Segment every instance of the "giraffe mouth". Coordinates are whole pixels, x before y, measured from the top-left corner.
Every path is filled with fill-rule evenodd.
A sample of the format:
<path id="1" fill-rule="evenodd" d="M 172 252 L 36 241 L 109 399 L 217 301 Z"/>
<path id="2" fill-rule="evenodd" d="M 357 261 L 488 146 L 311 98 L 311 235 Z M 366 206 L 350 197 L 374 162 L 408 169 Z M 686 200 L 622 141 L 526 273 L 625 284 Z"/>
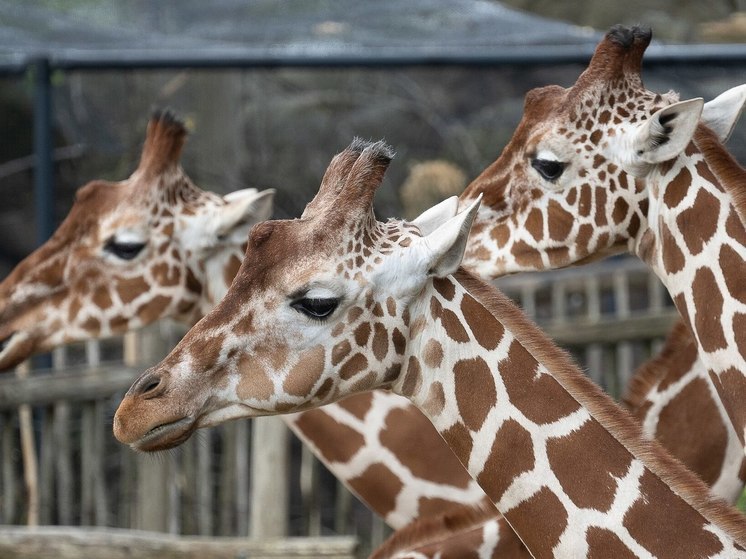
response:
<path id="1" fill-rule="evenodd" d="M 192 418 L 186 417 L 181 419 L 158 425 L 149 430 L 144 436 L 129 444 L 133 449 L 145 452 L 152 452 L 170 449 L 180 445 L 189 438 L 196 428 L 196 421 Z"/>

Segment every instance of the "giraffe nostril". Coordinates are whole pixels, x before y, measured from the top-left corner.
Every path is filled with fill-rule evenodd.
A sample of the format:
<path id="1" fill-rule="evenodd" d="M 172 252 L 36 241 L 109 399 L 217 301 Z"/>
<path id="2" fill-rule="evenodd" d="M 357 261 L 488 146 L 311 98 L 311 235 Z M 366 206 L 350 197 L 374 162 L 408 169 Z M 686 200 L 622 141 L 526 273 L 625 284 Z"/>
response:
<path id="1" fill-rule="evenodd" d="M 165 386 L 165 382 L 162 374 L 153 372 L 142 377 L 135 383 L 132 390 L 134 395 L 146 398 L 152 398 L 156 397 L 163 392 Z"/>
<path id="2" fill-rule="evenodd" d="M 142 389 L 142 394 L 145 395 L 154 390 L 160 385 L 160 380 L 153 380 L 147 385 Z"/>

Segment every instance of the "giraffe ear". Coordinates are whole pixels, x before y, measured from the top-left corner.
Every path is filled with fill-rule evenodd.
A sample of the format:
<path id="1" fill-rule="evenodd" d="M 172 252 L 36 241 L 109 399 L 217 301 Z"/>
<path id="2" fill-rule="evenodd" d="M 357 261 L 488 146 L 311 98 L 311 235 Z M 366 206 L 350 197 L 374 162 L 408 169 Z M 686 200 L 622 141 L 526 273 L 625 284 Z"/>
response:
<path id="1" fill-rule="evenodd" d="M 458 197 L 452 196 L 432 207 L 426 210 L 411 222 L 418 227 L 423 235 L 428 235 L 446 220 L 455 216 L 458 210 Z"/>
<path id="2" fill-rule="evenodd" d="M 703 107 L 703 102 L 702 98 L 697 98 L 672 104 L 656 112 L 647 120 L 641 123 L 635 133 L 633 140 L 634 158 L 641 163 L 656 164 L 667 161 L 679 155 L 690 142 L 699 122 Z"/>
<path id="3" fill-rule="evenodd" d="M 436 277 L 443 277 L 455 273 L 461 263 L 468 239 L 471 226 L 480 204 L 482 196 L 477 199 L 464 210 L 446 221 L 424 237 L 420 238 L 416 246 L 417 250 L 422 251 L 424 259 L 428 266 L 428 275 Z"/>
<path id="4" fill-rule="evenodd" d="M 723 144 L 728 140 L 736 123 L 740 118 L 746 99 L 746 84 L 729 89 L 714 99 L 704 104 L 703 110 L 701 118 L 703 123 L 713 130 Z"/>
<path id="5" fill-rule="evenodd" d="M 222 198 L 228 203 L 219 207 L 215 216 L 217 237 L 223 240 L 230 239 L 231 241 L 244 242 L 249 230 L 253 225 L 270 217 L 272 212 L 275 189 L 267 189 L 259 192 L 254 187 L 229 193 Z"/>

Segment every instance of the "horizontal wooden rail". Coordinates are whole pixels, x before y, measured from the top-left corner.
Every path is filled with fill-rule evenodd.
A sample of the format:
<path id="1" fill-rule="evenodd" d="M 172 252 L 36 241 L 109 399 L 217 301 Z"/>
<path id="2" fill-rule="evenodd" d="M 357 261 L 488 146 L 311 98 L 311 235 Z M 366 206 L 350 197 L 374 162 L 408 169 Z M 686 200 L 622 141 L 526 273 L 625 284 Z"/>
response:
<path id="1" fill-rule="evenodd" d="M 635 315 L 625 318 L 611 318 L 592 321 L 584 321 L 573 318 L 564 323 L 554 323 L 542 324 L 542 328 L 560 345 L 578 346 L 587 345 L 592 343 L 611 344 L 627 341 L 646 340 L 665 337 L 670 331 L 673 325 L 679 316 L 675 309 L 667 309 L 656 315 Z"/>
<path id="2" fill-rule="evenodd" d="M 106 528 L 51 527 L 28 528 L 13 526 L 0 526 L 0 557 L 7 559 L 130 559 L 134 557 L 141 559 L 232 559 L 241 558 L 262 559 L 288 559 L 309 558 L 332 559 L 354 559 L 357 541 L 354 537 L 293 538 L 270 540 L 259 540 L 244 538 L 215 538 L 174 536 L 169 534 Z"/>
<path id="3" fill-rule="evenodd" d="M 73 368 L 61 370 L 52 374 L 38 374 L 22 379 L 10 375 L 0 378 L 0 411 L 16 408 L 19 404 L 46 405 L 59 401 L 73 402 L 90 401 L 109 397 L 118 392 L 125 392 L 143 369 L 124 366 L 115 364 L 108 367 L 104 365 L 96 367 Z"/>

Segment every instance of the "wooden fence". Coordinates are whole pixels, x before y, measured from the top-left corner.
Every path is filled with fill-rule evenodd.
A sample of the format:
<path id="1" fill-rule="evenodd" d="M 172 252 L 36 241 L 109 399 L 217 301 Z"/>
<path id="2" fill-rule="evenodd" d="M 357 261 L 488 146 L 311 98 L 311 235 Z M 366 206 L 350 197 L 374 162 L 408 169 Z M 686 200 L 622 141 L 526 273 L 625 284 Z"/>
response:
<path id="1" fill-rule="evenodd" d="M 33 420 L 38 478 L 38 502 L 32 502 L 41 525 L 109 527 L 157 531 L 177 535 L 241 537 L 250 536 L 357 536 L 362 554 L 385 537 L 384 524 L 366 511 L 297 443 L 288 447 L 288 433 L 275 417 L 259 421 L 239 421 L 202 431 L 178 449 L 154 456 L 137 454 L 113 440 L 110 421 L 122 395 L 145 365 L 155 362 L 173 346 L 182 332 L 168 323 L 120 340 L 88 343 L 54 352 L 54 369 L 34 372 L 24 379 L 8 376 L 0 380 L 0 524 L 24 524 L 29 514 L 29 490 L 23 481 L 24 461 L 19 432 L 19 409 L 26 409 Z M 589 267 L 565 270 L 549 274 L 525 274 L 500 280 L 498 284 L 588 369 L 590 376 L 617 397 L 636 366 L 658 348 L 677 315 L 658 280 L 634 259 L 620 259 Z"/>

